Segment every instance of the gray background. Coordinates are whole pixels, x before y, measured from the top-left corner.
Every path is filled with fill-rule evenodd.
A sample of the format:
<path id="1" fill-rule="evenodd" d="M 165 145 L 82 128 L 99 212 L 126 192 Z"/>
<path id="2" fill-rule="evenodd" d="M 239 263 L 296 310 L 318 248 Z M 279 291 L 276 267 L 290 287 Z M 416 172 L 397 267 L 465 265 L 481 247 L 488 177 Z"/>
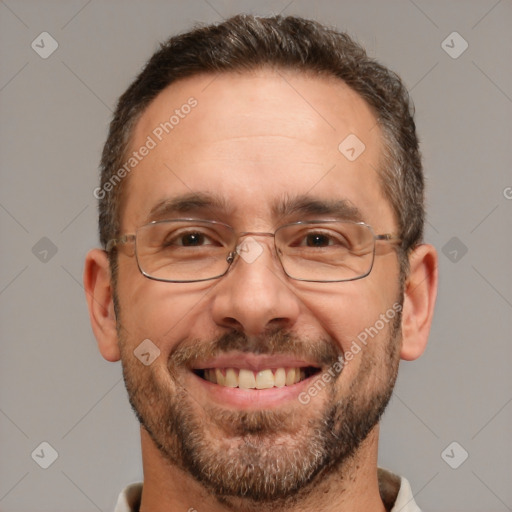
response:
<path id="1" fill-rule="evenodd" d="M 441 280 L 436 316 L 427 352 L 418 362 L 403 363 L 396 392 L 382 425 L 380 464 L 406 476 L 423 511 L 512 511 L 512 428 L 512 390 L 510 373 L 512 300 L 512 191 L 511 154 L 512 80 L 510 58 L 512 43 L 512 4 L 510 0 L 450 1 L 403 0 L 385 1 L 234 1 L 221 0 L 159 1 L 0 1 L 0 159 L 1 163 L 0 222 L 3 248 L 0 269 L 0 511 L 111 511 L 120 488 L 141 477 L 138 427 L 127 402 L 119 365 L 102 361 L 89 325 L 81 279 L 84 255 L 96 243 L 96 206 L 92 191 L 97 185 L 97 164 L 114 103 L 157 46 L 158 42 L 199 22 L 215 22 L 238 12 L 295 14 L 311 17 L 347 30 L 377 58 L 401 74 L 415 102 L 428 182 L 428 222 L 426 239 L 439 249 Z M 60 46 L 45 60 L 30 46 L 46 30 Z M 46 470 L 36 464 L 51 455 L 30 456 L 44 440 L 58 452 L 58 459 Z M 462 50 L 463 40 L 446 37 L 456 30 L 470 46 L 457 59 L 447 54 Z M 463 460 L 464 450 L 470 455 L 457 469 L 451 469 Z"/>

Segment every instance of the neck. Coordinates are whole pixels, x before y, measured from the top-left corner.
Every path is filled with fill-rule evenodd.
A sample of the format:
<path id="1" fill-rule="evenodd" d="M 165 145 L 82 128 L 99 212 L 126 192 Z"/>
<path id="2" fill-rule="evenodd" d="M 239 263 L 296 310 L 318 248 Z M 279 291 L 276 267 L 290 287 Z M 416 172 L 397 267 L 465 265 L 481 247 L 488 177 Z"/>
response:
<path id="1" fill-rule="evenodd" d="M 141 435 L 144 477 L 144 484 L 140 512 L 167 512 L 171 510 L 210 512 L 232 512 L 238 510 L 265 512 L 274 512 L 277 508 L 284 512 L 339 512 L 343 511 L 360 512 L 371 510 L 375 512 L 386 512 L 379 493 L 377 473 L 378 425 L 372 431 L 353 457 L 339 469 L 328 474 L 319 474 L 311 484 L 288 506 L 251 502 L 241 499 L 229 499 L 222 503 L 189 474 L 171 464 L 163 457 L 147 432 L 141 427 Z"/>

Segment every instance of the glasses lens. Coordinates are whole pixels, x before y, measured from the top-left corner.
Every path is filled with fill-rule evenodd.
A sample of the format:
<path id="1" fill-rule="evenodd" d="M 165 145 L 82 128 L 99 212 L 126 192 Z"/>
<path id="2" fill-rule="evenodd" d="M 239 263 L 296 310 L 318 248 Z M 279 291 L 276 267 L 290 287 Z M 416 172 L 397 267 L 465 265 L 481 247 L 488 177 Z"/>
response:
<path id="1" fill-rule="evenodd" d="M 229 252 L 234 245 L 235 236 L 233 230 L 227 226 L 219 223 L 203 221 L 174 220 L 157 222 L 144 226 L 137 231 L 136 244 L 136 251 L 138 264 L 141 270 L 146 276 L 159 280 L 178 282 L 185 282 L 205 280 L 219 277 L 227 271 L 229 265 L 226 259 Z"/>
<path id="2" fill-rule="evenodd" d="M 281 228 L 276 232 L 276 244 L 278 248 L 284 270 L 291 278 L 307 281 L 332 282 L 358 279 L 369 274 L 373 264 L 374 252 L 374 236 L 369 226 L 360 223 L 329 221 L 323 222 L 301 223 L 288 225 Z"/>

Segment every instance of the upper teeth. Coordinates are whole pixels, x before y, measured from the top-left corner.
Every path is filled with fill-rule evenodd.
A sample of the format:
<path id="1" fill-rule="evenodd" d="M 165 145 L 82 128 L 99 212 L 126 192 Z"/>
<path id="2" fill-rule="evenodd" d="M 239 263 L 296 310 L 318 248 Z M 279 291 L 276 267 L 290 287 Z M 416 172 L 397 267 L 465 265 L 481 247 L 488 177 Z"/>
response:
<path id="1" fill-rule="evenodd" d="M 222 386 L 231 387 L 237 387 L 243 389 L 266 389 L 276 387 L 290 386 L 305 378 L 305 373 L 304 369 L 298 368 L 288 368 L 266 369 L 258 371 L 254 371 L 246 369 L 224 368 L 204 369 L 204 378 L 211 382 Z"/>

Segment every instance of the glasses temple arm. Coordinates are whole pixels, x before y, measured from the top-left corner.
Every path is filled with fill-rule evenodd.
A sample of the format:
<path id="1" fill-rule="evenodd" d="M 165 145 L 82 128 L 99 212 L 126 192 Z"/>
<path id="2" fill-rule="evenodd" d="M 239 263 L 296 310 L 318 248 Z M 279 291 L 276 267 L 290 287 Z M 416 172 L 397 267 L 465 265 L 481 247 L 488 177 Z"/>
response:
<path id="1" fill-rule="evenodd" d="M 126 234 L 117 239 L 112 239 L 108 241 L 104 250 L 108 253 L 112 251 L 112 249 L 119 245 L 125 244 L 131 242 L 135 240 L 135 234 Z"/>

